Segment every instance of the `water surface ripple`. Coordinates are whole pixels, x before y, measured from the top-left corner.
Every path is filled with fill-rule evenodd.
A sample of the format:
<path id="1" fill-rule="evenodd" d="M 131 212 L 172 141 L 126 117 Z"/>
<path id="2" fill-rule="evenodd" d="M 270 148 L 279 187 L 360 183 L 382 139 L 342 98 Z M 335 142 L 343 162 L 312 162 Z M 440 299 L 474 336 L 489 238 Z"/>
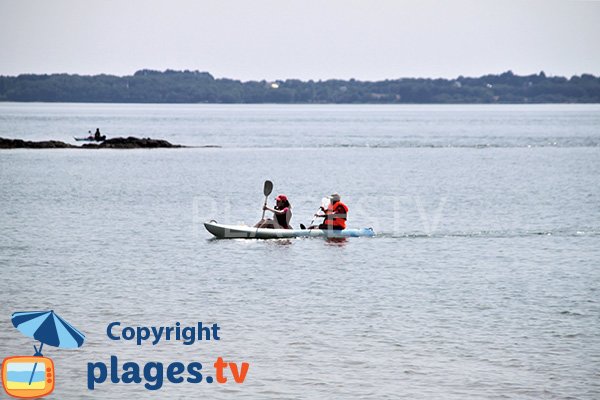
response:
<path id="1" fill-rule="evenodd" d="M 0 267 L 2 271 L 0 314 L 0 356 L 30 354 L 33 342 L 13 329 L 9 317 L 14 310 L 53 309 L 88 335 L 85 346 L 77 352 L 48 348 L 45 354 L 55 360 L 58 386 L 51 398 L 229 398 L 310 399 L 318 398 L 427 399 L 600 399 L 600 163 L 598 107 L 399 107 L 323 107 L 210 106 L 202 111 L 207 124 L 195 121 L 198 106 L 30 105 L 0 105 L 3 133 L 27 130 L 32 138 L 51 132 L 67 132 L 105 126 L 116 132 L 141 133 L 191 144 L 218 143 L 225 148 L 138 151 L 34 150 L 0 151 Z M 330 243 L 321 239 L 275 240 L 212 240 L 200 225 L 205 220 L 254 223 L 261 215 L 262 183 L 266 177 L 274 181 L 276 193 L 286 192 L 294 206 L 293 225 L 309 222 L 323 195 L 339 190 L 350 208 L 350 226 L 373 226 L 379 236 Z M 155 393 L 135 384 L 102 384 L 93 392 L 85 390 L 87 362 L 107 361 L 112 353 L 121 361 L 210 362 L 219 356 L 252 363 L 245 385 L 168 384 Z M 591 137 L 592 146 L 415 147 L 327 147 L 333 136 L 345 143 L 360 143 L 382 134 L 381 127 L 389 126 L 390 142 L 400 141 L 394 132 L 412 132 L 420 143 L 432 142 L 429 131 L 449 132 L 445 142 L 458 143 L 466 132 L 478 132 L 476 142 L 520 142 L 524 125 L 529 134 L 573 138 L 576 144 Z M 104 332 L 111 320 L 131 325 L 192 325 L 199 321 L 220 323 L 222 340 L 185 346 L 177 342 L 143 346 L 108 340 Z M 150 114 L 164 115 L 167 110 L 189 116 L 152 129 L 136 123 Z M 45 131 L 10 113 L 17 110 L 44 119 Z M 361 132 L 352 120 L 363 117 Z"/>

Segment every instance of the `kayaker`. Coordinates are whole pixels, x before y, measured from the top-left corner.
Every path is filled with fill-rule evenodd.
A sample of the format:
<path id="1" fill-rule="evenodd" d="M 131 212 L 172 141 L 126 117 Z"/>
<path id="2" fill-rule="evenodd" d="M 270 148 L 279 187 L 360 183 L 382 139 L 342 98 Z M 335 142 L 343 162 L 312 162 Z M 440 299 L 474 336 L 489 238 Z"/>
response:
<path id="1" fill-rule="evenodd" d="M 325 229 L 342 230 L 346 228 L 346 223 L 348 211 L 348 207 L 343 203 L 341 201 L 341 197 L 337 192 L 329 196 L 330 203 L 326 209 L 319 207 L 324 214 L 316 214 L 313 216 L 318 217 L 325 218 L 322 224 L 315 226 L 311 226 L 307 229 Z"/>
<path id="2" fill-rule="evenodd" d="M 94 139 L 97 141 L 101 141 L 101 134 L 99 130 L 99 128 L 97 128 L 94 135 Z"/>
<path id="3" fill-rule="evenodd" d="M 292 229 L 290 223 L 292 215 L 291 205 L 286 195 L 281 194 L 276 197 L 276 204 L 273 209 L 265 205 L 262 209 L 270 211 L 274 213 L 274 219 L 266 219 L 262 220 L 254 226 L 257 228 L 290 229 Z"/>

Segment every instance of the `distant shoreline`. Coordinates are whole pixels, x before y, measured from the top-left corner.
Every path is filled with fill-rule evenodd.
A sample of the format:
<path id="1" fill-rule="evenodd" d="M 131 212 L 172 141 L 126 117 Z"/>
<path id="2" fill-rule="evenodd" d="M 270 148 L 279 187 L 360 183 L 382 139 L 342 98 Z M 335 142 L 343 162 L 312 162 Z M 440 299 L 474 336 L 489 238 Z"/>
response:
<path id="1" fill-rule="evenodd" d="M 209 72 L 168 70 L 164 71 L 140 70 L 129 76 L 100 75 L 88 76 L 68 74 L 25 74 L 17 76 L 0 76 L 0 102 L 128 103 L 149 104 L 417 104 L 421 105 L 430 104 L 589 104 L 600 103 L 600 78 L 590 74 L 569 77 L 546 76 L 543 71 L 538 74 L 520 76 L 508 71 L 498 75 L 487 75 L 475 78 L 460 76 L 454 79 L 407 78 L 379 81 L 337 80 L 302 81 L 295 79 L 268 81 L 242 81 L 224 78 L 215 79 Z"/>

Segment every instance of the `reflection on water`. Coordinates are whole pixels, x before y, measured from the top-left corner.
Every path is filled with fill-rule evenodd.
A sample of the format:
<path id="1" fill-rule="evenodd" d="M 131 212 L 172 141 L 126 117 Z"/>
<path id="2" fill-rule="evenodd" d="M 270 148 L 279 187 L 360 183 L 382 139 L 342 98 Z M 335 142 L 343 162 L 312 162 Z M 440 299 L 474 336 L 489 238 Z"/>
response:
<path id="1" fill-rule="evenodd" d="M 348 240 L 347 238 L 329 238 L 325 239 L 326 244 L 331 246 L 344 247 L 346 244 Z"/>

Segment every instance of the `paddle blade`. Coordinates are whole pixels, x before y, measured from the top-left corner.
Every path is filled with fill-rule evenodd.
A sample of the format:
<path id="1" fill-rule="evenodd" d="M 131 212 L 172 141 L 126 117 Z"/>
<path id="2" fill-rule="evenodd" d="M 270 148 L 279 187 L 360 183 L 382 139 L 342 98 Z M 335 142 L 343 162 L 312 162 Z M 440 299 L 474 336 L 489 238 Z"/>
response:
<path id="1" fill-rule="evenodd" d="M 264 183 L 263 192 L 265 196 L 269 196 L 271 193 L 273 189 L 273 184 L 270 180 L 266 180 Z"/>

